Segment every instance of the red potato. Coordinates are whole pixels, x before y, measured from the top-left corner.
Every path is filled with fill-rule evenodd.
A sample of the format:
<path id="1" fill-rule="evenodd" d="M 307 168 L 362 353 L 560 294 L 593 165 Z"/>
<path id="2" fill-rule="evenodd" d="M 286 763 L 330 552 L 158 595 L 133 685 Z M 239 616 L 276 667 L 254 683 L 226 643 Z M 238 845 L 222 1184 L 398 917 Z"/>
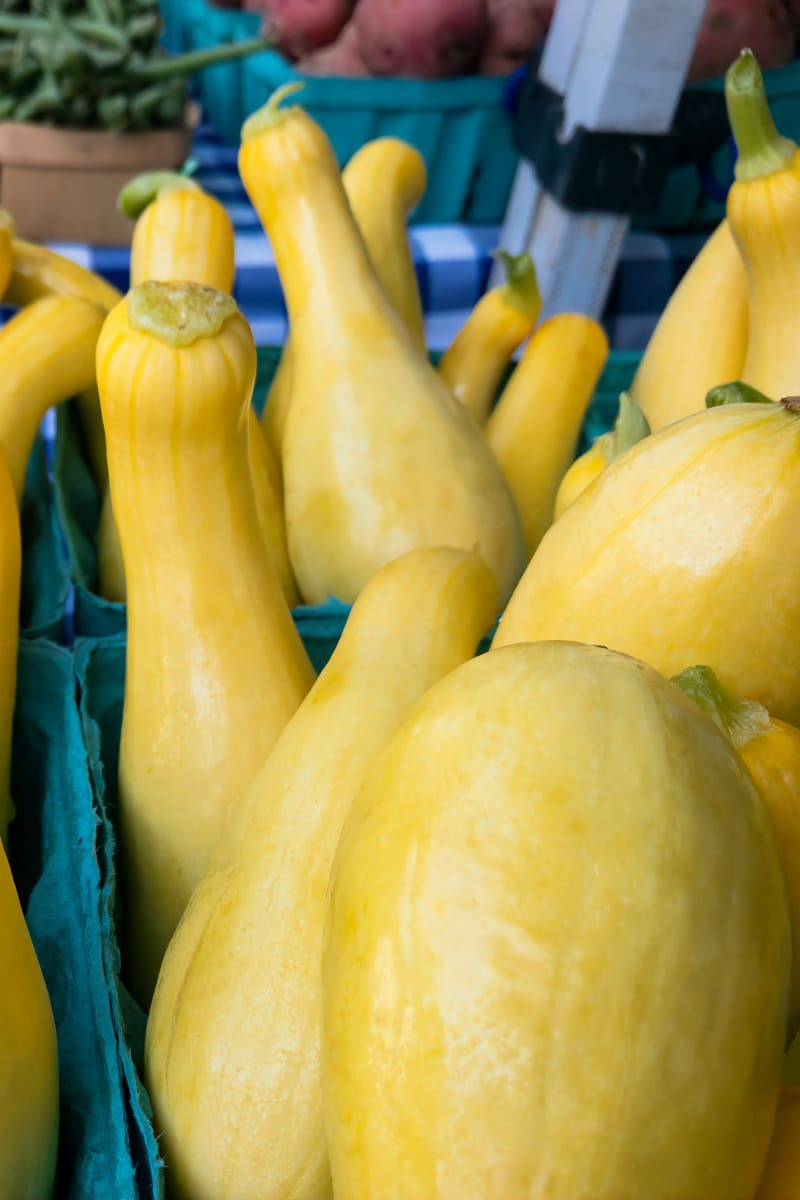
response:
<path id="1" fill-rule="evenodd" d="M 313 75 L 354 77 L 370 75 L 360 53 L 357 34 L 352 20 L 346 26 L 335 42 L 299 59 L 296 66 L 302 74 Z"/>
<path id="2" fill-rule="evenodd" d="M 244 0 L 244 10 L 258 12 L 264 15 L 267 29 L 276 36 L 278 49 L 288 58 L 297 59 L 333 42 L 346 24 L 352 12 L 354 0 Z"/>
<path id="3" fill-rule="evenodd" d="M 478 68 L 482 74 L 502 75 L 508 74 L 528 61 L 534 47 L 546 37 L 557 0 L 487 0 L 488 22 L 488 32 Z"/>
<path id="4" fill-rule="evenodd" d="M 694 82 L 722 74 L 743 48 L 748 47 L 753 51 L 763 70 L 785 64 L 793 59 L 795 52 L 795 34 L 787 8 L 782 0 L 709 0 L 705 13 L 689 70 L 688 81 Z"/>
<path id="5" fill-rule="evenodd" d="M 358 0 L 354 20 L 361 57 L 371 73 L 384 76 L 409 76 L 421 78 L 446 78 L 469 72 L 476 65 L 486 34 L 487 15 L 485 0 Z"/>

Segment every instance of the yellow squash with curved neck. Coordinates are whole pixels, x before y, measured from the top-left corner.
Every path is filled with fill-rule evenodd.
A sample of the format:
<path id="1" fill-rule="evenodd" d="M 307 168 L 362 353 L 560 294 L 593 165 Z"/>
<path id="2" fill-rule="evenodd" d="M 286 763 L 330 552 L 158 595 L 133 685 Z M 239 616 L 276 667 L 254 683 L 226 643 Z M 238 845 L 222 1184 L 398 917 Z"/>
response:
<path id="1" fill-rule="evenodd" d="M 574 456 L 582 422 L 608 355 L 608 340 L 600 324 L 581 314 L 562 313 L 548 319 L 533 334 L 485 426 L 485 436 L 502 469 L 514 495 L 522 520 L 527 558 L 532 555 L 553 520 L 557 489 Z"/>
<path id="2" fill-rule="evenodd" d="M 68 295 L 40 298 L 13 315 L 0 331 L 0 443 L 4 449 L 18 502 L 22 498 L 27 463 L 41 421 L 48 409 L 91 387 L 95 378 L 95 350 L 105 313 L 91 301 Z"/>
<path id="3" fill-rule="evenodd" d="M 111 493 L 126 570 L 128 595 L 126 683 L 119 770 L 120 833 L 125 899 L 124 972 L 135 997 L 147 1006 L 164 950 L 226 822 L 312 682 L 313 672 L 293 623 L 261 530 L 250 476 L 247 414 L 255 378 L 256 354 L 251 332 L 231 297 L 199 285 L 150 283 L 134 288 L 107 318 L 97 350 L 97 375 L 106 433 Z"/>
<path id="4" fill-rule="evenodd" d="M 0 1195 L 11 1200 L 50 1200 L 54 1193 L 59 1130 L 58 1060 L 55 1023 L 47 989 L 26 924 L 5 851 L 0 844 L 0 1027 L 4 1031 L 0 1047 Z"/>
<path id="5" fill-rule="evenodd" d="M 82 298 L 106 310 L 110 310 L 121 298 L 121 293 L 111 284 L 95 273 L 53 250 L 13 236 L 12 240 L 13 268 L 3 301 L 15 307 L 24 307 L 39 299 L 57 295 Z"/>
<path id="6" fill-rule="evenodd" d="M 408 216 L 423 196 L 427 182 L 427 173 L 424 159 L 417 149 L 399 139 L 385 136 L 369 142 L 354 154 L 342 172 L 342 181 L 351 210 L 365 243 L 370 260 L 387 298 L 400 316 L 415 343 L 424 352 L 426 348 L 424 319 L 407 227 Z M 289 334 L 268 397 L 263 416 L 263 423 L 274 452 L 279 455 L 291 393 L 291 338 Z"/>
<path id="7" fill-rule="evenodd" d="M 134 286 L 149 280 L 195 282 L 230 294 L 233 289 L 235 270 L 235 242 L 232 224 L 224 207 L 189 177 L 170 172 L 156 172 L 133 179 L 120 194 L 120 206 L 129 216 L 136 217 L 131 254 L 131 281 Z M 261 526 L 289 605 L 296 604 L 299 597 L 289 561 L 279 470 L 254 410 L 249 413 L 250 464 Z M 124 570 L 109 494 L 105 494 L 97 538 L 100 591 L 109 600 L 123 601 L 126 597 Z"/>
<path id="8" fill-rule="evenodd" d="M 341 827 L 369 763 L 396 726 L 426 689 L 474 653 L 479 638 L 491 625 L 497 605 L 496 587 L 488 569 L 472 554 L 442 547 L 412 551 L 380 569 L 357 599 L 332 658 L 287 727 L 226 830 L 165 957 L 147 1025 L 146 1078 L 174 1196 L 184 1200 L 286 1200 L 331 1200 L 331 1185 L 323 1124 L 319 1053 L 321 997 L 320 962 L 328 878 Z"/>
<path id="9" fill-rule="evenodd" d="M 766 1156 L 781 1079 L 791 939 L 781 868 L 768 815 L 742 761 L 718 729 L 675 687 L 641 663 L 602 648 L 561 642 L 507 647 L 462 664 L 426 693 L 375 758 L 343 827 L 331 874 L 323 956 L 322 1072 L 326 1126 L 336 1200 L 743 1200 L 752 1200 Z"/>
<path id="10" fill-rule="evenodd" d="M 239 161 L 241 175 L 273 246 L 289 312 L 292 341 L 292 397 L 283 438 L 282 461 L 290 558 L 302 596 L 311 604 L 332 596 L 351 602 L 382 565 L 415 546 L 448 545 L 477 551 L 495 573 L 502 599 L 508 596 L 522 565 L 522 548 L 518 514 L 500 469 L 478 429 L 419 350 L 384 295 L 351 212 L 333 151 L 322 129 L 298 107 L 281 108 L 282 89 L 244 125 Z"/>
<path id="11" fill-rule="evenodd" d="M 533 263 L 527 253 L 512 256 L 502 253 L 500 257 L 504 264 L 507 276 L 506 282 L 490 290 L 483 295 L 439 362 L 439 373 L 455 396 L 480 425 L 485 424 L 505 371 L 514 352 L 531 333 L 538 318 L 542 304 Z"/>

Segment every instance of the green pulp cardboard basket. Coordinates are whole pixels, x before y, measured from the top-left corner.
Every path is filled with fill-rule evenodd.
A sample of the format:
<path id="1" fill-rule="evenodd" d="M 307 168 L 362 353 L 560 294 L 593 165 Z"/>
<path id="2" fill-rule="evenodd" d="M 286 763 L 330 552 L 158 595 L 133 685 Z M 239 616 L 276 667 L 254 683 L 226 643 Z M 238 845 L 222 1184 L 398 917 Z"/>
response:
<path id="1" fill-rule="evenodd" d="M 20 643 L 13 733 L 11 782 L 16 814 L 10 828 L 10 861 L 30 933 L 48 990 L 58 1038 L 60 1125 L 55 1195 L 61 1200 L 141 1200 L 143 1195 L 157 1196 L 147 1185 L 144 1144 L 130 1103 L 135 1084 L 126 1063 L 126 1028 L 121 1018 L 113 984 L 118 960 L 109 904 L 113 880 L 111 832 L 94 805 L 86 745 L 81 730 L 72 655 L 65 649 L 43 639 Z"/>
<path id="2" fill-rule="evenodd" d="M 44 637 L 63 642 L 65 634 L 65 612 L 70 589 L 70 571 L 64 556 L 61 532 L 51 483 L 48 477 L 44 446 L 41 438 L 37 438 L 29 460 L 20 514 L 23 553 L 20 604 L 20 631 L 22 636 L 30 639 Z"/>
<path id="3" fill-rule="evenodd" d="M 85 455 L 75 409 L 70 405 L 62 405 L 58 410 L 55 467 L 55 492 L 74 588 L 74 632 L 77 637 L 102 638 L 119 634 L 126 629 L 126 605 L 106 601 L 96 593 L 97 567 L 95 540 L 99 519 L 100 501 Z M 578 451 L 582 452 L 600 434 L 610 429 L 616 416 L 619 393 L 630 384 L 640 357 L 637 353 L 611 353 L 585 420 Z M 326 663 L 341 633 L 350 607 L 332 598 L 323 605 L 297 607 L 293 611 L 294 620 L 314 666 L 318 671 Z M 261 411 L 282 351 L 274 346 L 258 350 L 258 370 L 253 402 L 257 411 Z"/>

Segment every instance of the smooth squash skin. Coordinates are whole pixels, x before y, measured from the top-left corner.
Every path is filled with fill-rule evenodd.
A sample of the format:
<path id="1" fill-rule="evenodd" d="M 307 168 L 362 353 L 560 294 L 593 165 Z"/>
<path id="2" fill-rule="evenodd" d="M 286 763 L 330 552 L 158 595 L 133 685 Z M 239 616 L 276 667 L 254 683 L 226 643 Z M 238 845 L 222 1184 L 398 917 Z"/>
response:
<path id="1" fill-rule="evenodd" d="M 8 830 L 14 815 L 14 808 L 10 788 L 13 719 L 16 688 L 22 553 L 19 515 L 13 485 L 4 455 L 0 450 L 0 841 L 8 849 Z"/>
<path id="2" fill-rule="evenodd" d="M 16 313 L 0 330 L 0 442 L 4 450 L 18 502 L 22 496 L 28 459 L 42 419 L 49 408 L 63 402 L 92 385 L 95 373 L 95 349 L 104 318 L 103 310 L 87 300 L 67 295 L 42 298 Z"/>
<path id="3" fill-rule="evenodd" d="M 584 315 L 566 313 L 549 318 L 533 334 L 485 426 L 485 436 L 502 469 L 518 505 L 522 520 L 527 558 L 531 557 L 553 519 L 557 489 L 574 456 L 583 419 L 608 355 L 608 340 L 600 324 Z"/>
<path id="4" fill-rule="evenodd" d="M 640 406 L 653 430 L 657 430 L 689 414 L 703 410 L 706 394 L 713 386 L 741 377 L 748 340 L 748 285 L 744 262 L 727 220 L 723 220 L 702 248 L 675 290 L 652 333 L 630 389 L 631 398 Z"/>
<path id="5" fill-rule="evenodd" d="M 171 172 L 156 172 L 133 179 L 120 194 L 120 208 L 136 220 L 131 251 L 131 278 L 133 286 L 148 280 L 196 282 L 230 294 L 233 289 L 235 273 L 235 239 L 232 223 L 224 207 L 190 178 Z M 280 473 L 254 410 L 248 414 L 250 462 L 260 523 L 290 608 L 300 599 L 289 561 Z M 100 591 L 108 600 L 125 600 L 124 570 L 109 497 L 104 499 L 98 538 Z"/>
<path id="6" fill-rule="evenodd" d="M 745 49 L 726 74 L 725 91 L 729 116 L 738 151 L 734 181 L 727 195 L 727 218 L 746 268 L 748 282 L 749 330 L 746 353 L 742 370 L 728 377 L 742 379 L 775 400 L 797 393 L 800 364 L 798 349 L 800 298 L 800 161 L 796 144 L 779 136 L 771 117 L 758 64 L 750 51 Z"/>
<path id="7" fill-rule="evenodd" d="M 342 181 L 350 207 L 383 290 L 421 351 L 426 352 L 424 318 L 407 227 L 408 216 L 423 196 L 428 181 L 424 158 L 415 148 L 397 138 L 385 137 L 368 142 L 351 158 L 342 173 Z M 273 452 L 280 458 L 283 434 L 291 393 L 291 336 L 289 332 L 267 399 L 262 420 Z"/>
<path id="8" fill-rule="evenodd" d="M 478 557 L 459 550 L 436 548 L 411 551 L 381 569 L 358 598 L 330 662 L 289 724 L 239 809 L 231 820 L 166 954 L 146 1029 L 146 1075 L 173 1198 L 199 1200 L 330 1200 L 332 1193 L 323 1125 L 319 1060 L 320 962 L 327 883 L 341 826 L 369 762 L 422 692 L 475 652 L 476 644 L 492 623 L 497 603 L 496 584 Z"/>
<path id="9" fill-rule="evenodd" d="M 336 1200 L 687 1200 L 752 1200 L 765 1161 L 780 1084 L 790 957 L 790 932 L 781 869 L 767 812 L 745 767 L 723 735 L 680 691 L 643 664 L 598 647 L 552 643 L 510 647 L 473 659 L 428 691 L 373 763 L 343 829 L 331 876 L 323 961 L 323 1083 L 326 1125 Z"/>
<path id="10" fill-rule="evenodd" d="M 33 947 L 4 849 L 0 844 L 0 1028 L 4 1032 L 0 1044 L 0 1197 L 4 1200 L 50 1200 L 54 1193 L 59 1127 L 58 1059 L 54 1018 L 45 982 Z"/>
<path id="11" fill-rule="evenodd" d="M 295 628 L 261 533 L 250 476 L 247 415 L 255 377 L 256 354 L 251 333 L 231 298 L 198 285 L 149 283 L 133 290 L 106 320 L 98 347 L 97 372 L 107 443 L 111 496 L 126 568 L 128 599 L 126 682 L 119 766 L 119 812 L 125 910 L 123 966 L 130 989 L 146 1009 L 164 950 L 229 814 L 241 800 L 283 728 L 312 683 L 313 672 Z"/>
<path id="12" fill-rule="evenodd" d="M 282 91 L 245 123 L 239 157 L 240 173 L 273 247 L 288 306 L 292 340 L 292 392 L 283 439 L 282 462 L 290 559 L 302 596 L 310 604 L 334 596 L 351 603 L 381 565 L 417 546 L 445 544 L 477 551 L 497 577 L 501 600 L 507 598 L 522 567 L 522 549 L 518 513 L 499 467 L 476 426 L 415 345 L 383 293 L 349 207 L 336 160 L 326 135 L 298 106 L 279 108 Z"/>
<path id="13" fill-rule="evenodd" d="M 754 1200 L 796 1200 L 800 1193 L 800 1085 L 784 1085 L 780 1096 L 772 1138 L 765 1169 Z"/>
<path id="14" fill-rule="evenodd" d="M 800 724 L 800 597 L 794 568 L 800 554 L 800 525 L 796 518 L 796 499 L 800 476 L 800 415 L 791 403 L 726 405 L 692 415 L 642 440 L 601 474 L 548 531 L 502 616 L 493 646 L 564 638 L 610 647 L 636 656 L 669 677 L 695 661 L 710 666 L 733 693 L 761 702 L 776 718 Z"/>
<path id="15" fill-rule="evenodd" d="M 627 393 L 621 393 L 618 412 L 613 429 L 597 438 L 589 450 L 574 461 L 562 478 L 556 494 L 554 509 L 554 521 L 558 519 L 569 505 L 578 497 L 609 464 L 651 433 L 649 424 L 643 412 Z"/>
<path id="16" fill-rule="evenodd" d="M 532 332 L 542 307 L 534 265 L 528 253 L 512 256 L 502 253 L 500 257 L 505 266 L 507 278 L 505 283 L 488 291 L 483 295 L 439 362 L 439 373 L 453 393 L 481 427 L 485 422 L 513 353 Z"/>

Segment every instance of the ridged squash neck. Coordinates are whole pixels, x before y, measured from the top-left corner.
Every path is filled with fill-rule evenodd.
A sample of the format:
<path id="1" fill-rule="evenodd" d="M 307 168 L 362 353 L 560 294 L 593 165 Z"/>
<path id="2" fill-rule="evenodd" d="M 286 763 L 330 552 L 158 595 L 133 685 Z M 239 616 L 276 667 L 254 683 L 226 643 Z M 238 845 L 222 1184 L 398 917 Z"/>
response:
<path id="1" fill-rule="evenodd" d="M 154 202 L 162 196 L 175 191 L 202 191 L 198 183 L 188 174 L 181 172 L 157 171 L 142 174 L 133 179 L 123 187 L 118 196 L 117 205 L 122 213 L 132 219 L 136 219 Z"/>
<path id="2" fill-rule="evenodd" d="M 751 741 L 764 735 L 770 729 L 770 717 L 768 711 L 757 702 L 740 699 L 724 687 L 713 670 L 706 665 L 696 665 L 681 672 L 671 680 L 710 717 L 736 749 L 741 749 Z"/>
<path id="3" fill-rule="evenodd" d="M 735 173 L 737 181 L 751 181 L 767 177 L 790 166 L 797 152 L 796 144 L 778 133 L 769 108 L 761 71 L 753 52 L 745 48 L 727 71 L 725 77 L 725 96 L 729 120 L 738 151 Z"/>
<path id="4" fill-rule="evenodd" d="M 13 236 L 15 232 L 15 226 L 14 221 L 10 213 L 5 209 L 0 206 L 0 231 L 7 233 L 9 236 Z"/>
<path id="5" fill-rule="evenodd" d="M 185 348 L 204 338 L 211 338 L 218 334 L 227 320 L 238 312 L 237 304 L 230 295 L 196 283 L 164 283 L 150 280 L 131 288 L 127 297 L 127 311 L 130 328 L 151 335 L 166 345 L 177 348 Z"/>

